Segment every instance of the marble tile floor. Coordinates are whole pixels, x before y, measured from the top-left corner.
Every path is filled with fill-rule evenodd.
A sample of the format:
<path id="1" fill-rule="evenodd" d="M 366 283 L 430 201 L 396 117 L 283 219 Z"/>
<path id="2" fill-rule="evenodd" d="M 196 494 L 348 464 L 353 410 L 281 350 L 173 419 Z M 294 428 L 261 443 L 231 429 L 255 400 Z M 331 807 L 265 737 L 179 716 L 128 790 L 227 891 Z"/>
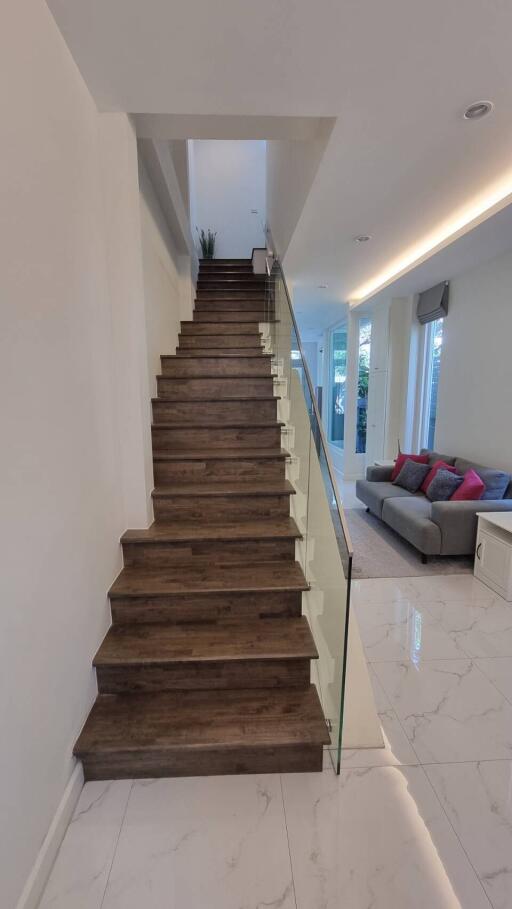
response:
<path id="1" fill-rule="evenodd" d="M 341 775 L 336 777 L 326 751 L 323 773 L 86 783 L 47 886 L 39 909 L 341 909 L 512 909 L 512 607 L 470 576 L 458 576 L 355 581 L 353 596 L 385 741 L 384 749 L 344 750 Z"/>

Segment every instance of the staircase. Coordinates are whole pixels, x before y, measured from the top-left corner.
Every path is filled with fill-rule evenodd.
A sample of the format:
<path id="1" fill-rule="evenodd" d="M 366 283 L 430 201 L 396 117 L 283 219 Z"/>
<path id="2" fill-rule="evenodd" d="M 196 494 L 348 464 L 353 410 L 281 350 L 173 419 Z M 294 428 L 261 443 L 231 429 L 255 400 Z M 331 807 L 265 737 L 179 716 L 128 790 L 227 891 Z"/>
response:
<path id="1" fill-rule="evenodd" d="M 308 586 L 295 556 L 295 542 L 301 535 L 290 513 L 290 497 L 295 491 L 285 477 L 285 462 L 269 355 L 263 351 L 260 323 L 270 317 L 265 308 L 265 278 L 254 274 L 250 260 L 201 261 L 193 322 L 183 322 L 176 356 L 162 356 L 162 373 L 157 379 L 158 397 L 153 400 L 154 522 L 148 529 L 126 531 L 121 540 L 125 566 L 109 591 L 113 623 L 94 659 L 99 694 L 75 747 L 87 779 L 321 770 L 323 745 L 330 741 L 315 687 L 310 684 L 310 661 L 318 656 L 306 618 L 301 614 L 301 595 Z"/>

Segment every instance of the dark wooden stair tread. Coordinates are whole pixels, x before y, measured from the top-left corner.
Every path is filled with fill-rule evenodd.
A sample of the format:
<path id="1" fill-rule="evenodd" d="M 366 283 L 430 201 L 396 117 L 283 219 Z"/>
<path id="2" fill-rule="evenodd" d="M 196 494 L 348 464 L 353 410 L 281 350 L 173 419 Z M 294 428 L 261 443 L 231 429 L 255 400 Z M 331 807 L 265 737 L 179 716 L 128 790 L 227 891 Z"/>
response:
<path id="1" fill-rule="evenodd" d="M 227 748 L 269 746 L 277 747 L 302 743 L 320 745 L 328 744 L 330 740 L 315 686 L 306 689 L 286 688 L 267 690 L 180 691 L 133 695 L 99 695 L 73 751 L 79 757 L 117 752 L 132 753 L 142 750 L 164 751 L 168 749 Z"/>
<path id="2" fill-rule="evenodd" d="M 110 599 L 125 597 L 182 595 L 213 593 L 281 592 L 291 590 L 304 591 L 309 588 L 299 563 L 294 561 L 254 563 L 249 565 L 233 564 L 209 564 L 191 568 L 184 566 L 173 568 L 145 569 L 138 567 L 124 567 L 109 591 Z"/>
<path id="3" fill-rule="evenodd" d="M 201 541 L 224 541 L 262 539 L 286 539 L 293 538 L 298 539 L 302 536 L 293 518 L 287 518 L 220 524 L 202 524 L 198 526 L 193 524 L 166 522 L 155 522 L 147 529 L 139 529 L 127 530 L 121 537 L 122 542 L 131 543 L 153 543 Z"/>
<path id="4" fill-rule="evenodd" d="M 211 662 L 239 660 L 292 659 L 316 659 L 318 655 L 306 618 L 302 616 L 297 618 L 275 619 L 259 619 L 200 625 L 194 624 L 171 625 L 161 624 L 118 625 L 110 628 L 93 661 L 95 667 L 134 664 L 152 665 L 173 662 Z"/>
<path id="5" fill-rule="evenodd" d="M 223 448 L 217 449 L 188 449 L 169 451 L 165 450 L 153 452 L 153 460 L 197 460 L 202 461 L 212 459 L 224 459 L 228 460 L 251 459 L 266 459 L 277 458 L 284 460 L 289 457 L 289 453 L 283 449 L 264 448 L 260 449 L 240 448 L 231 449 Z"/>
<path id="6" fill-rule="evenodd" d="M 216 397 L 210 397 L 206 396 L 193 399 L 189 398 L 171 397 L 164 395 L 152 398 L 152 403 L 168 402 L 173 404 L 180 403 L 192 404 L 203 403 L 211 403 L 222 404 L 226 402 L 230 402 L 251 401 L 259 403 L 266 401 L 276 401 L 280 400 L 280 396 L 274 395 L 258 396 L 242 394 L 231 395 L 220 398 Z"/>
<path id="7" fill-rule="evenodd" d="M 153 497 L 167 498 L 196 496 L 212 497 L 219 496 L 246 496 L 295 495 L 295 489 L 289 481 L 284 481 L 236 482 L 224 482 L 190 483 L 168 484 L 153 489 Z"/>
<path id="8" fill-rule="evenodd" d="M 189 358 L 194 359 L 202 358 L 213 359 L 231 359 L 235 358 L 243 359 L 252 354 L 231 353 L 228 348 L 221 354 L 214 353 L 200 354 L 193 350 L 186 349 L 182 353 L 179 357 L 175 355 L 162 355 L 160 359 L 165 360 L 177 361 L 179 359 L 185 359 Z M 265 359 L 271 359 L 273 355 L 264 353 L 258 349 L 258 356 Z"/>
<path id="9" fill-rule="evenodd" d="M 204 421 L 191 423 L 186 421 L 185 423 L 181 417 L 174 421 L 168 420 L 156 423 L 152 423 L 152 427 L 159 430 L 172 429 L 187 429 L 191 431 L 202 429 L 235 429 L 239 428 L 264 429 L 270 427 L 284 427 L 285 423 L 277 420 L 271 421 L 260 421 L 256 422 L 248 420 L 233 420 L 229 417 L 229 422 L 224 422 L 220 423 L 218 419 L 214 421 Z"/>
<path id="10" fill-rule="evenodd" d="M 207 380 L 209 379 L 222 382 L 226 380 L 230 382 L 248 379 L 253 381 L 258 380 L 263 380 L 267 381 L 278 377 L 269 372 L 267 375 L 241 374 L 237 373 L 236 375 L 209 374 L 198 372 L 200 373 L 189 373 L 183 376 L 172 376 L 161 374 L 157 375 L 157 380 L 161 380 L 176 381 L 176 380 L 185 381 L 194 379 Z M 176 362 L 180 361 L 184 358 L 176 357 Z"/>
<path id="11" fill-rule="evenodd" d="M 235 350 L 228 348 L 180 348 L 175 357 L 169 357 L 165 356 L 164 359 L 180 360 L 196 358 L 212 358 L 221 359 L 252 358 L 267 357 L 271 355 L 263 353 L 261 346 L 253 348 L 239 348 Z"/>

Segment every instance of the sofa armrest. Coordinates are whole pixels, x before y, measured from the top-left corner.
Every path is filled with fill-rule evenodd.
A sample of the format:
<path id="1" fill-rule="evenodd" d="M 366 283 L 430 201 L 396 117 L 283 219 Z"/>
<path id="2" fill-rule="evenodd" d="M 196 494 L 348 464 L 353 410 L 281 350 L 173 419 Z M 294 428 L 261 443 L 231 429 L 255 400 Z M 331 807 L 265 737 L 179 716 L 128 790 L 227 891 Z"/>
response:
<path id="1" fill-rule="evenodd" d="M 441 553 L 445 555 L 461 555 L 474 553 L 478 520 L 476 515 L 480 512 L 512 511 L 512 499 L 499 499 L 501 500 L 442 501 L 432 503 L 431 520 L 439 526 L 441 531 Z"/>
<path id="2" fill-rule="evenodd" d="M 373 465 L 366 468 L 366 480 L 374 482 L 390 482 L 393 470 L 393 467 Z"/>

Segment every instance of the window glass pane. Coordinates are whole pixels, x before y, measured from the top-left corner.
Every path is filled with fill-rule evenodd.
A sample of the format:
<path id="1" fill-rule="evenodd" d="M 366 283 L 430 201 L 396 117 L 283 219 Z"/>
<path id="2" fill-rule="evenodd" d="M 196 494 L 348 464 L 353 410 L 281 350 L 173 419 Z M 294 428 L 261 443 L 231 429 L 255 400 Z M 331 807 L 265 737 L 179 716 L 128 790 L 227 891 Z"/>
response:
<path id="1" fill-rule="evenodd" d="M 347 333 L 347 326 L 333 331 L 332 338 L 331 381 L 331 396 L 330 442 L 338 447 L 343 448 L 344 444 L 345 394 L 346 390 Z"/>
<path id="2" fill-rule="evenodd" d="M 356 453 L 366 453 L 368 393 L 371 341 L 371 319 L 362 317 L 359 321 L 359 348 L 358 371 L 357 404 L 356 443 Z"/>
<path id="3" fill-rule="evenodd" d="M 438 392 L 439 375 L 442 349 L 443 333 L 443 320 L 439 319 L 432 323 L 430 327 L 429 362 L 429 368 L 428 372 L 430 384 L 428 399 L 427 428 L 427 435 L 426 444 L 429 449 L 433 449 L 434 445 Z"/>

